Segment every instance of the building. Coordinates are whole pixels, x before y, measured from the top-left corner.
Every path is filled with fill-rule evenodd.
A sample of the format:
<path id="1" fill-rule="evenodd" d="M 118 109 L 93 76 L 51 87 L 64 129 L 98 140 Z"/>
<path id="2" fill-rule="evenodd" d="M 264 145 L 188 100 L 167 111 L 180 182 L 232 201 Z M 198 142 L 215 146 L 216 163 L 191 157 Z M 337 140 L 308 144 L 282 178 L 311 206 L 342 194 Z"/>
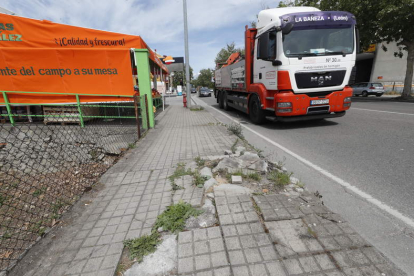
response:
<path id="1" fill-rule="evenodd" d="M 356 64 L 357 68 L 356 78 L 356 82 L 379 82 L 383 84 L 386 91 L 391 91 L 402 92 L 404 85 L 404 81 L 406 72 L 407 58 L 408 53 L 403 50 L 403 57 L 395 57 L 394 53 L 399 51 L 397 44 L 394 42 L 387 44 L 385 42 L 374 45 L 372 45 L 368 51 L 357 55 L 357 60 Z M 382 49 L 382 44 L 387 47 L 387 52 Z"/>

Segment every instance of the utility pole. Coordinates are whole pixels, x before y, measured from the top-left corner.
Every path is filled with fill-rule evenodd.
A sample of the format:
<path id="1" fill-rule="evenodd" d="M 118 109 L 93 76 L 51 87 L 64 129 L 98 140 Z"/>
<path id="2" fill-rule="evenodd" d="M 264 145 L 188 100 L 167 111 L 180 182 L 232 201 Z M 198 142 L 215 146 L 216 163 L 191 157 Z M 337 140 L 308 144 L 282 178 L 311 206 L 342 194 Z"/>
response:
<path id="1" fill-rule="evenodd" d="M 184 31 L 185 51 L 185 61 L 186 81 L 186 86 L 187 104 L 190 109 L 191 107 L 191 100 L 190 81 L 190 77 L 189 62 L 189 58 L 188 39 L 188 35 L 187 16 L 187 7 L 186 0 L 183 0 L 183 4 L 184 24 Z"/>

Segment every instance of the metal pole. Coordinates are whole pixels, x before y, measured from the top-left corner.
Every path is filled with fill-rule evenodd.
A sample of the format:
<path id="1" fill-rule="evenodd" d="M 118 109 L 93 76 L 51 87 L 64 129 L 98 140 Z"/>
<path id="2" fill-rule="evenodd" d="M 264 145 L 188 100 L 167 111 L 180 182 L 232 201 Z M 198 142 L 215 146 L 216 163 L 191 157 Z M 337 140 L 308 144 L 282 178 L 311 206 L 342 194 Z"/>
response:
<path id="1" fill-rule="evenodd" d="M 6 92 L 2 92 L 4 101 L 5 101 L 6 108 L 9 118 L 10 122 L 12 126 L 15 126 L 15 122 L 14 119 L 8 98 Z"/>
<path id="2" fill-rule="evenodd" d="M 139 110 L 138 106 L 140 98 L 139 97 L 141 96 L 134 95 L 134 106 L 136 118 L 137 125 L 137 129 L 138 139 L 142 138 L 141 137 L 140 129 L 139 114 Z M 142 109 L 141 107 L 141 111 L 142 113 Z"/>
<path id="3" fill-rule="evenodd" d="M 191 100 L 190 81 L 190 77 L 189 62 L 189 58 L 188 39 L 188 35 L 187 16 L 187 7 L 186 0 L 183 0 L 183 4 L 184 22 L 184 30 L 185 50 L 185 63 L 186 69 L 186 87 L 187 103 L 189 108 L 191 108 Z"/>
<path id="4" fill-rule="evenodd" d="M 79 117 L 82 129 L 84 127 L 84 123 L 83 116 L 80 103 L 79 95 L 76 95 L 77 104 L 79 115 Z"/>

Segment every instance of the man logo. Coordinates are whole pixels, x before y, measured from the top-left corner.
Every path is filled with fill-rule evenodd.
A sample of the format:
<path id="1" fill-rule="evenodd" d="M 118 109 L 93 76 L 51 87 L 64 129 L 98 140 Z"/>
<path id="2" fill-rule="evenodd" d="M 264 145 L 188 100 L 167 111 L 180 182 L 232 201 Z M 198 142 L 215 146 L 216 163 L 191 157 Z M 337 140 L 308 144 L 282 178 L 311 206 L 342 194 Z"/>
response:
<path id="1" fill-rule="evenodd" d="M 328 81 L 332 80 L 332 76 L 321 76 L 317 77 L 311 77 L 311 82 L 318 82 L 319 87 L 320 86 L 324 85 L 325 80 L 326 81 Z"/>

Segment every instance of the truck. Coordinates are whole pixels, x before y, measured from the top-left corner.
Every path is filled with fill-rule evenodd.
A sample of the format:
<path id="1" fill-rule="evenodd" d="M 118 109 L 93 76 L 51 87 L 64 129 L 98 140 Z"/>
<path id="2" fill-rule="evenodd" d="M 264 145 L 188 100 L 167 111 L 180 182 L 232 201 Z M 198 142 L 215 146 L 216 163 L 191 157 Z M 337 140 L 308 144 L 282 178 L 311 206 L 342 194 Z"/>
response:
<path id="1" fill-rule="evenodd" d="M 258 15 L 258 20 L 255 28 L 245 28 L 245 54 L 237 53 L 230 56 L 225 65 L 215 71 L 215 95 L 220 108 L 226 110 L 234 109 L 247 113 L 254 124 L 262 124 L 266 118 L 271 116 L 276 121 L 286 122 L 332 118 L 344 116 L 351 105 L 352 89 L 349 85 L 355 76 L 355 66 L 356 54 L 359 50 L 359 40 L 355 17 L 351 13 L 343 11 L 324 11 L 311 7 L 289 7 L 261 10 Z"/>

